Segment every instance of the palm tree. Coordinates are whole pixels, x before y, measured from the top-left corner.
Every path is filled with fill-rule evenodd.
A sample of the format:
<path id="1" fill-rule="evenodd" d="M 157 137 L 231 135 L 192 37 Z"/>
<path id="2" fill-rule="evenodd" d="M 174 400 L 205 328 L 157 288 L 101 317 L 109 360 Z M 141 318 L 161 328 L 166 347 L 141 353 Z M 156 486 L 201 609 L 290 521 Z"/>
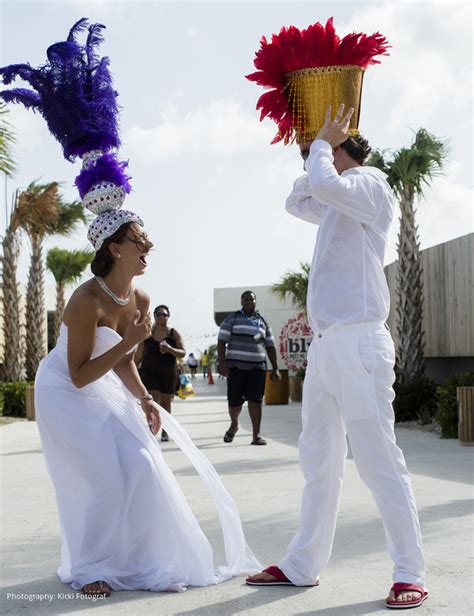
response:
<path id="1" fill-rule="evenodd" d="M 398 380 L 402 383 L 419 379 L 424 375 L 425 365 L 424 357 L 423 304 L 423 272 L 420 260 L 420 250 L 418 230 L 415 220 L 415 201 L 424 195 L 425 188 L 431 185 L 433 178 L 443 173 L 449 151 L 449 145 L 422 128 L 417 131 L 410 147 L 404 147 L 387 157 L 385 152 L 375 151 L 372 155 L 367 164 L 378 167 L 387 174 L 389 183 L 400 205 L 401 213 L 397 248 L 398 254 L 397 290 L 395 303 L 396 309 L 396 324 L 398 341 L 396 371 Z"/>
<path id="2" fill-rule="evenodd" d="M 15 139 L 10 123 L 6 119 L 8 112 L 7 106 L 2 102 L 0 102 L 0 172 L 5 174 L 7 176 L 12 176 L 15 169 L 15 164 L 12 156 L 11 149 Z"/>
<path id="3" fill-rule="evenodd" d="M 20 251 L 20 241 L 15 223 L 15 211 L 18 201 L 18 191 L 14 198 L 14 203 L 2 243 L 3 251 L 2 260 L 2 297 L 3 319 L 2 325 L 3 333 L 3 369 L 5 381 L 20 381 L 23 375 L 22 362 L 23 351 L 20 316 L 20 297 L 16 275 L 18 259 Z"/>
<path id="4" fill-rule="evenodd" d="M 71 232 L 79 221 L 87 221 L 82 207 L 77 201 L 69 204 L 64 203 L 59 193 L 58 183 L 41 184 L 33 182 L 19 195 L 18 206 L 16 212 L 18 226 L 25 230 L 29 237 L 31 244 L 31 256 L 26 298 L 26 374 L 28 380 L 33 380 L 39 363 L 45 354 L 45 322 L 44 277 L 42 250 L 46 236 L 58 234 L 65 235 Z"/>
<path id="5" fill-rule="evenodd" d="M 54 318 L 54 326 L 53 337 L 55 345 L 58 336 L 63 312 L 65 305 L 65 287 L 80 278 L 84 270 L 91 262 L 94 256 L 94 252 L 87 250 L 77 250 L 71 251 L 58 248 L 53 248 L 47 252 L 46 265 L 47 269 L 51 271 L 56 281 L 56 308 Z"/>
<path id="6" fill-rule="evenodd" d="M 2 325 L 4 346 L 3 347 L 3 362 L 4 378 L 8 381 L 20 380 L 22 371 L 22 358 L 20 314 L 20 300 L 16 275 L 17 265 L 20 247 L 20 242 L 13 223 L 13 212 L 17 203 L 17 193 L 14 198 L 14 204 L 8 220 L 2 243 L 3 250 L 1 259 L 2 265 L 2 297 L 3 319 Z M 4 103 L 0 101 L 0 172 L 4 174 L 5 180 L 14 173 L 15 167 L 11 149 L 15 139 L 10 123 L 5 119 L 9 111 Z M 8 206 L 5 202 L 5 211 Z"/>
<path id="7" fill-rule="evenodd" d="M 284 301 L 289 296 L 296 307 L 306 313 L 306 303 L 310 265 L 309 263 L 301 262 L 301 271 L 297 272 L 288 272 L 282 277 L 280 281 L 272 286 L 272 292 Z"/>
<path id="8" fill-rule="evenodd" d="M 21 227 L 28 234 L 31 244 L 31 256 L 27 287 L 26 302 L 26 352 L 25 363 L 27 379 L 33 381 L 39 363 L 45 353 L 44 337 L 45 331 L 44 317 L 45 313 L 43 259 L 42 258 L 42 246 L 46 233 L 57 224 L 58 216 L 58 186 L 56 182 L 44 185 L 32 182 L 26 190 L 20 193 L 15 214 L 17 227 Z"/>

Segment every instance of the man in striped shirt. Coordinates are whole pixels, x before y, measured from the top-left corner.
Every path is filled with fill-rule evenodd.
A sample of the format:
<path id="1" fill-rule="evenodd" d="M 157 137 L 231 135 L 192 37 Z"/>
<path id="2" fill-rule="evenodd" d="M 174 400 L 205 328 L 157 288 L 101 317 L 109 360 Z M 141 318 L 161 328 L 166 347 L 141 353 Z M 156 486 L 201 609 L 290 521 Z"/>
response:
<path id="1" fill-rule="evenodd" d="M 222 375 L 227 377 L 227 394 L 231 424 L 224 436 L 224 443 L 232 442 L 238 429 L 238 419 L 244 402 L 248 401 L 248 408 L 253 430 L 252 445 L 266 445 L 266 440 L 260 436 L 260 430 L 262 414 L 262 403 L 265 385 L 265 380 L 267 364 L 266 359 L 267 353 L 272 365 L 271 380 L 280 380 L 280 374 L 278 370 L 275 343 L 272 332 L 265 320 L 256 309 L 256 295 L 251 291 L 245 291 L 241 297 L 241 310 L 232 313 L 225 318 L 220 327 L 218 338 L 218 349 L 219 371 Z"/>

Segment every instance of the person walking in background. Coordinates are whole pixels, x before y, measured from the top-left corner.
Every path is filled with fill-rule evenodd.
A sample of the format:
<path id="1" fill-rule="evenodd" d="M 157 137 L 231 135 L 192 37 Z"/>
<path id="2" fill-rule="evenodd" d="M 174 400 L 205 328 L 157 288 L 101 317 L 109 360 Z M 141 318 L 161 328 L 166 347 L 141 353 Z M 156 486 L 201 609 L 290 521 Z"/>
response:
<path id="1" fill-rule="evenodd" d="M 202 368 L 203 378 L 205 378 L 208 376 L 209 364 L 209 357 L 207 349 L 203 352 L 203 353 L 200 359 Z"/>
<path id="2" fill-rule="evenodd" d="M 265 386 L 266 370 L 266 353 L 272 365 L 272 381 L 281 379 L 278 369 L 275 343 L 272 332 L 262 315 L 256 309 L 256 294 L 251 291 L 245 291 L 241 297 L 241 309 L 227 316 L 221 324 L 218 336 L 218 355 L 219 373 L 227 378 L 227 394 L 231 424 L 224 436 L 224 442 L 228 443 L 232 442 L 238 429 L 238 420 L 244 402 L 248 401 L 248 409 L 252 424 L 253 434 L 251 445 L 266 445 L 266 440 L 260 436 L 262 413 L 262 404 Z"/>
<path id="3" fill-rule="evenodd" d="M 171 404 L 178 380 L 177 360 L 183 358 L 186 354 L 181 336 L 174 328 L 168 329 L 168 320 L 171 313 L 166 305 L 158 305 L 154 311 L 154 322 L 151 335 L 139 345 L 135 359 L 142 381 L 154 400 L 164 408 L 167 412 L 171 414 Z M 165 430 L 162 429 L 161 442 L 168 442 L 169 438 Z"/>
<path id="4" fill-rule="evenodd" d="M 190 352 L 188 358 L 187 363 L 191 376 L 192 379 L 195 379 L 196 371 L 197 371 L 198 361 L 196 357 L 195 358 L 194 353 Z"/>

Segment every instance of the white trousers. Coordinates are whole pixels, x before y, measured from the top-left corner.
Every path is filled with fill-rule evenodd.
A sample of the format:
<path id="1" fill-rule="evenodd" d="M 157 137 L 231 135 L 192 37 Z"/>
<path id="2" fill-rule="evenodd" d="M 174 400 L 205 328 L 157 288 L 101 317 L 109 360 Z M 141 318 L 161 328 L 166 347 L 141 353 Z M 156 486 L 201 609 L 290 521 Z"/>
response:
<path id="1" fill-rule="evenodd" d="M 403 453 L 397 445 L 394 432 L 393 391 L 395 351 L 392 339 L 383 322 L 371 322 L 332 327 L 315 333 L 308 355 L 308 363 L 303 391 L 302 418 L 303 429 L 299 441 L 300 464 L 306 481 L 302 499 L 299 530 L 289 546 L 287 555 L 279 564 L 280 568 L 293 583 L 299 586 L 314 584 L 331 555 L 347 450 L 347 434 L 356 466 L 361 477 L 372 493 L 382 518 L 388 551 L 394 563 L 393 582 L 418 583 L 425 588 L 425 569 L 420 528 L 414 496 Z"/>

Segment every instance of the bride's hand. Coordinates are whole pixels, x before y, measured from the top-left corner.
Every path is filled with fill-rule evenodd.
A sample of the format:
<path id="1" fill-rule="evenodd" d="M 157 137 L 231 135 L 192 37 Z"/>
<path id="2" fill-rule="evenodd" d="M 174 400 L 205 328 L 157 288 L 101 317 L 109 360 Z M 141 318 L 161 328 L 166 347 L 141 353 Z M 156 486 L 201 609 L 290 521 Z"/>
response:
<path id="1" fill-rule="evenodd" d="M 141 407 L 145 414 L 147 418 L 147 422 L 149 426 L 151 432 L 155 435 L 157 434 L 161 426 L 161 423 L 158 404 L 152 400 L 141 400 Z"/>
<path id="2" fill-rule="evenodd" d="M 134 317 L 127 326 L 124 333 L 123 339 L 132 346 L 133 346 L 150 336 L 152 324 L 151 323 L 151 318 L 149 314 L 147 315 L 141 320 L 141 311 L 136 310 Z"/>

